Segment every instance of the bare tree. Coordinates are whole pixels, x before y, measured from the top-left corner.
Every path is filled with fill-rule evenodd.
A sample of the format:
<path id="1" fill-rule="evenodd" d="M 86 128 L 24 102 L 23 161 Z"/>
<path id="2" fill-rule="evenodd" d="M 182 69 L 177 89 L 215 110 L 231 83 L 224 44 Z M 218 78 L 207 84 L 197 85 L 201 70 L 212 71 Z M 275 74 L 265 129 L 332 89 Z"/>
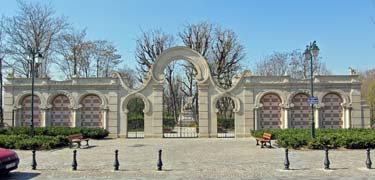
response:
<path id="1" fill-rule="evenodd" d="M 2 60 L 4 59 L 6 54 L 7 54 L 8 49 L 5 42 L 5 37 L 6 39 L 5 35 L 7 34 L 5 34 L 4 19 L 5 19 L 2 15 L 0 18 L 0 59 Z"/>
<path id="2" fill-rule="evenodd" d="M 282 53 L 276 52 L 266 58 L 262 61 L 258 62 L 256 65 L 256 73 L 257 75 L 266 76 L 276 75 L 277 76 L 282 76 L 286 74 L 288 70 L 288 60 L 289 54 L 287 53 Z"/>
<path id="3" fill-rule="evenodd" d="M 303 79 L 310 78 L 311 76 L 311 70 L 310 68 L 311 64 L 310 60 L 306 60 L 304 57 L 302 52 L 298 50 L 295 50 L 290 53 L 289 54 L 289 61 L 288 59 L 289 65 L 288 69 L 289 73 L 288 74 L 292 77 L 298 79 Z M 327 75 L 332 73 L 326 67 L 324 62 L 322 62 L 320 57 L 316 58 L 318 59 L 313 60 L 313 75 Z"/>
<path id="4" fill-rule="evenodd" d="M 123 79 L 125 79 L 125 83 L 127 83 L 128 87 L 133 88 L 137 88 L 140 84 L 138 80 L 137 81 L 136 71 L 132 69 L 125 65 L 121 68 L 117 69 L 118 73 L 119 72 Z"/>
<path id="5" fill-rule="evenodd" d="M 215 28 L 215 36 L 212 47 L 211 70 L 211 74 L 215 77 L 218 84 L 224 88 L 229 88 L 233 85 L 231 80 L 234 75 L 238 73 L 241 68 L 240 62 L 245 58 L 244 46 L 238 42 L 237 36 L 232 30 L 228 29 L 223 29 L 220 27 Z"/>
<path id="6" fill-rule="evenodd" d="M 183 30 L 179 33 L 179 36 L 185 46 L 189 47 L 194 50 L 198 52 L 204 57 L 207 59 L 211 48 L 212 38 L 212 32 L 213 26 L 211 23 L 205 22 L 200 22 L 196 24 L 187 24 L 185 25 Z"/>
<path id="7" fill-rule="evenodd" d="M 201 55 L 207 59 L 209 58 L 212 42 L 212 33 L 213 25 L 208 22 L 200 22 L 196 24 L 186 24 L 183 29 L 179 34 L 179 36 L 185 46 L 189 47 L 194 50 L 201 54 Z M 186 79 L 182 81 L 183 87 L 181 88 L 185 96 L 192 96 L 193 98 L 191 103 L 194 105 L 193 108 L 195 111 L 196 116 L 198 116 L 198 97 L 197 82 L 195 81 L 195 77 L 197 73 L 194 67 L 191 63 L 187 63 L 182 66 L 184 66 Z"/>
<path id="8" fill-rule="evenodd" d="M 275 52 L 260 61 L 256 65 L 255 74 L 263 76 L 278 76 L 289 75 L 293 78 L 298 79 L 306 79 L 311 77 L 310 66 L 310 60 L 305 60 L 301 51 L 299 50 L 295 50 L 291 52 Z M 313 75 L 326 75 L 331 73 L 326 67 L 319 57 L 313 61 Z"/>
<path id="9" fill-rule="evenodd" d="M 7 64 L 12 66 L 16 71 L 16 73 L 23 76 L 30 77 L 30 72 L 31 62 L 27 57 L 30 47 L 33 52 L 38 52 L 42 53 L 44 60 L 40 74 L 41 73 L 46 72 L 50 63 L 50 58 L 55 49 L 55 44 L 59 34 L 65 30 L 68 26 L 67 21 L 61 17 L 55 17 L 55 10 L 49 5 L 42 5 L 39 3 L 30 3 L 19 1 L 19 9 L 18 14 L 12 17 L 7 17 L 4 25 L 7 36 L 7 43 L 9 44 L 11 51 L 9 54 L 10 56 L 7 60 Z"/>
<path id="10" fill-rule="evenodd" d="M 375 79 L 375 69 L 371 69 L 364 72 L 360 73 L 361 81 L 361 94 L 363 99 L 366 100 L 367 104 L 369 104 L 370 108 L 370 114 L 371 124 L 373 125 L 375 122 Z"/>
<path id="11" fill-rule="evenodd" d="M 110 76 L 112 71 L 116 68 L 117 65 L 121 63 L 121 55 L 118 54 L 117 50 L 113 44 L 114 43 L 107 41 L 103 40 L 99 40 L 94 42 L 94 55 L 96 66 L 95 70 L 96 72 L 96 77 L 108 77 Z"/>
<path id="12" fill-rule="evenodd" d="M 165 34 L 159 30 L 151 30 L 146 32 L 142 32 L 142 36 L 136 40 L 136 51 L 137 69 L 140 73 L 138 80 L 142 83 L 144 75 L 148 72 L 158 56 L 165 50 L 173 46 L 174 44 L 174 39 L 172 35 Z M 177 117 L 179 109 L 177 107 L 178 102 L 177 101 L 177 90 L 179 89 L 174 89 L 174 81 L 173 74 L 174 66 L 175 62 L 173 62 L 167 66 L 164 75 L 167 82 L 168 87 L 164 89 L 164 95 L 166 101 L 172 101 L 169 103 L 165 103 L 168 105 L 172 105 L 174 117 L 174 120 L 177 121 Z"/>
<path id="13" fill-rule="evenodd" d="M 142 83 L 144 75 L 149 71 L 149 70 L 156 59 L 163 51 L 173 46 L 174 44 L 174 39 L 172 35 L 164 34 L 166 33 L 161 32 L 161 30 L 153 30 L 146 32 L 142 31 L 142 36 L 137 39 L 136 42 L 136 50 L 135 55 L 136 53 L 137 66 L 137 70 L 141 73 L 139 78 L 138 78 Z"/>
<path id="14" fill-rule="evenodd" d="M 68 32 L 60 35 L 57 45 L 56 51 L 63 59 L 59 61 L 56 61 L 62 72 L 69 78 L 76 76 L 81 76 L 82 72 L 78 71 L 83 68 L 79 67 L 83 61 L 87 61 L 85 54 L 87 54 L 86 50 L 87 51 L 92 51 L 92 47 L 91 42 L 86 41 L 85 36 L 86 38 L 86 29 L 80 31 L 74 31 Z"/>

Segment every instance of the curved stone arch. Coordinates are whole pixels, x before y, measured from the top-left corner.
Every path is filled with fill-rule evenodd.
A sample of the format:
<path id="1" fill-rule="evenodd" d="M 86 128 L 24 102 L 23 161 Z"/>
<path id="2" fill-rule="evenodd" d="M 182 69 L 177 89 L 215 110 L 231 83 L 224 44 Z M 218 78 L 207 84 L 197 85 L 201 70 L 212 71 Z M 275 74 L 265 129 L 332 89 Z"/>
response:
<path id="1" fill-rule="evenodd" d="M 81 102 L 83 99 L 84 98 L 89 95 L 94 95 L 98 96 L 101 100 L 101 105 L 103 109 L 107 109 L 108 108 L 107 105 L 108 107 L 108 102 L 106 98 L 103 94 L 98 91 L 88 91 L 84 93 L 80 95 L 80 96 L 77 100 L 79 101 L 75 103 L 78 104 L 76 105 L 82 106 Z"/>
<path id="2" fill-rule="evenodd" d="M 261 106 L 261 102 L 260 102 L 262 98 L 263 97 L 268 94 L 275 94 L 281 99 L 281 103 L 280 105 L 286 104 L 285 103 L 285 99 L 286 99 L 283 95 L 282 91 L 278 90 L 270 90 L 268 91 L 263 91 L 257 94 L 255 100 L 256 107 L 257 106 Z"/>
<path id="3" fill-rule="evenodd" d="M 344 91 L 337 89 L 333 90 L 331 90 L 319 93 L 318 95 L 319 101 L 322 105 L 323 104 L 322 100 L 325 95 L 326 97 L 326 95 L 331 93 L 336 94 L 341 98 L 342 98 L 344 104 L 350 104 L 351 101 L 350 100 L 349 96 L 346 95 Z"/>
<path id="4" fill-rule="evenodd" d="M 216 107 L 216 104 L 218 100 L 224 97 L 228 97 L 232 99 L 233 100 L 235 104 L 235 109 L 234 107 L 233 112 L 237 113 L 240 112 L 241 108 L 241 100 L 237 97 L 227 93 L 223 93 L 221 94 L 215 95 L 212 102 L 212 107 L 214 107 L 217 113 L 217 111 L 218 111 Z"/>
<path id="5" fill-rule="evenodd" d="M 121 105 L 122 107 L 121 108 L 126 114 L 128 111 L 127 106 L 130 100 L 135 99 L 133 98 L 138 98 L 142 99 L 143 103 L 144 103 L 144 107 L 143 112 L 147 114 L 148 113 L 150 112 L 150 103 L 146 96 L 142 95 L 144 94 L 138 93 L 133 93 L 135 94 L 130 94 L 128 95 L 122 100 Z"/>
<path id="6" fill-rule="evenodd" d="M 76 104 L 73 97 L 69 92 L 61 90 L 58 90 L 58 91 L 54 93 L 49 95 L 47 99 L 47 103 L 46 101 L 48 107 L 52 107 L 52 103 L 55 98 L 60 95 L 64 95 L 64 96 L 68 97 L 68 98 L 70 102 L 70 108 L 76 107 Z"/>
<path id="7" fill-rule="evenodd" d="M 164 79 L 164 70 L 167 66 L 169 64 L 173 61 L 178 60 L 185 60 L 189 62 L 193 65 L 197 72 L 196 78 L 198 82 L 205 82 L 210 76 L 210 71 L 209 66 L 207 62 L 204 57 L 194 50 L 190 48 L 181 46 L 177 46 L 166 50 L 161 54 L 159 55 L 153 64 L 151 68 L 151 74 L 153 78 L 154 79 L 159 82 L 162 82 Z"/>
<path id="8" fill-rule="evenodd" d="M 299 91 L 294 91 L 289 94 L 288 93 L 287 100 L 287 104 L 290 104 L 288 105 L 292 104 L 293 99 L 296 95 L 300 94 L 304 94 L 308 96 L 310 96 L 310 91 L 308 90 L 301 90 Z"/>
<path id="9" fill-rule="evenodd" d="M 23 99 L 28 96 L 31 96 L 31 92 L 25 92 L 17 96 L 15 102 L 14 107 L 16 107 L 20 108 L 20 107 L 22 104 Z M 38 96 L 38 97 L 40 100 L 41 101 L 40 106 L 42 107 L 46 107 L 47 102 L 43 95 L 42 94 L 38 92 L 34 92 L 34 96 Z"/>

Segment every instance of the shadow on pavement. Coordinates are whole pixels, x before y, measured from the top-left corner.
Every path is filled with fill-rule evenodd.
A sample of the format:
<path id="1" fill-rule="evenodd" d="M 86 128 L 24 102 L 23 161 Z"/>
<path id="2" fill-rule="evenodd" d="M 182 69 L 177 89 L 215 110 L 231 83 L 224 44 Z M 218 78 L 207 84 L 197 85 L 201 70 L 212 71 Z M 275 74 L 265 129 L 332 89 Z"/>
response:
<path id="1" fill-rule="evenodd" d="M 4 176 L 4 179 L 11 180 L 28 180 L 36 177 L 40 175 L 40 173 L 32 172 L 12 172 Z M 0 177 L 0 179 L 3 179 L 3 177 Z"/>

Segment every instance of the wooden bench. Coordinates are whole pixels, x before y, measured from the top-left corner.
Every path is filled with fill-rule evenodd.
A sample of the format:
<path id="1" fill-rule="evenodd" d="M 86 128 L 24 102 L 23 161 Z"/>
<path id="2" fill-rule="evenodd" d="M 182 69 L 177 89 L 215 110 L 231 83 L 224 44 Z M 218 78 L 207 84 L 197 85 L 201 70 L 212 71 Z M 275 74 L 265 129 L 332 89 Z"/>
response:
<path id="1" fill-rule="evenodd" d="M 73 134 L 68 136 L 68 139 L 70 144 L 70 148 L 72 147 L 73 143 L 76 143 L 78 146 L 79 149 L 81 147 L 81 143 L 82 141 L 86 141 L 86 146 L 89 147 L 88 141 L 90 140 L 88 138 L 84 138 L 84 136 L 83 135 L 79 133 L 80 134 Z"/>
<path id="2" fill-rule="evenodd" d="M 260 141 L 261 145 L 261 147 L 262 149 L 265 145 L 266 146 L 267 141 L 269 144 L 269 148 L 270 148 L 272 147 L 271 142 L 272 135 L 268 133 L 263 133 L 262 138 L 256 138 L 257 143 L 256 145 L 258 146 Z"/>

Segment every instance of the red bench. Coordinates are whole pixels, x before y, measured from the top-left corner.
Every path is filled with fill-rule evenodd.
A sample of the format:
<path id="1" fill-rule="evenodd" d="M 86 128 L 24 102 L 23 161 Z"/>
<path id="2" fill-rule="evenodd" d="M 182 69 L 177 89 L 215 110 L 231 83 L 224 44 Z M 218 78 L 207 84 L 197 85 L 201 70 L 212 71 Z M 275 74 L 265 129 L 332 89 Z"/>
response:
<path id="1" fill-rule="evenodd" d="M 83 135 L 79 133 L 80 134 L 75 134 L 68 136 L 69 144 L 70 144 L 70 148 L 72 147 L 73 143 L 74 143 L 78 144 L 78 148 L 82 147 L 81 146 L 81 142 L 83 141 L 86 141 L 86 146 L 89 147 L 88 141 L 90 140 L 88 138 L 84 138 L 84 136 Z"/>
<path id="2" fill-rule="evenodd" d="M 266 146 L 267 143 L 269 143 L 269 148 L 270 148 L 272 147 L 271 142 L 272 134 L 267 133 L 263 133 L 263 134 L 262 138 L 256 138 L 257 143 L 256 145 L 258 146 L 260 141 L 261 145 L 261 149 L 262 148 L 265 146 Z"/>

